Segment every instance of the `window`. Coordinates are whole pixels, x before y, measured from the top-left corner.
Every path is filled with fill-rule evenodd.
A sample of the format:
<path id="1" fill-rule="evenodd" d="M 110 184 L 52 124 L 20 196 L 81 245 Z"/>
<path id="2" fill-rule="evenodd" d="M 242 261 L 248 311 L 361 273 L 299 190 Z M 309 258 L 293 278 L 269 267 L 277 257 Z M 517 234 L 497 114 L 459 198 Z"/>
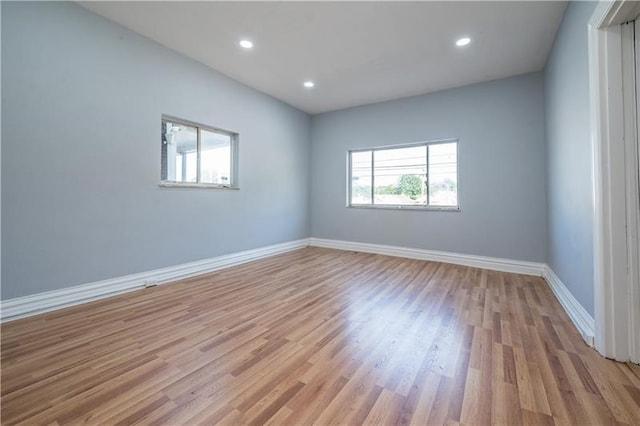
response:
<path id="1" fill-rule="evenodd" d="M 238 134 L 197 124 L 182 120 L 167 117 L 162 119 L 161 152 L 161 177 L 162 185 L 169 186 L 200 186 L 224 188 L 237 188 L 237 146 Z"/>
<path id="2" fill-rule="evenodd" d="M 458 209 L 457 141 L 450 140 L 398 146 L 349 151 L 348 156 L 349 171 L 348 206 L 353 207 L 410 207 L 444 209 Z"/>

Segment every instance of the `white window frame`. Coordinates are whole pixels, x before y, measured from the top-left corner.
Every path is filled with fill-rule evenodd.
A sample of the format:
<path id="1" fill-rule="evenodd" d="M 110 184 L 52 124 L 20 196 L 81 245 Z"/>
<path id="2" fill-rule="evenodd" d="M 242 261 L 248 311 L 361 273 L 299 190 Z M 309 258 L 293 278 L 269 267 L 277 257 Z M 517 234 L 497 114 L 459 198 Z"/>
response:
<path id="1" fill-rule="evenodd" d="M 373 147 L 352 149 L 347 151 L 347 170 L 346 207 L 357 209 L 382 209 L 405 210 L 428 210 L 435 211 L 460 212 L 460 159 L 459 140 L 454 138 L 448 139 L 425 141 L 411 143 Z M 456 192 L 457 206 L 416 205 L 384 204 L 374 204 L 375 177 L 373 173 L 374 169 L 373 164 L 375 154 L 372 154 L 372 200 L 371 204 L 352 204 L 352 165 L 351 163 L 352 153 L 371 151 L 371 152 L 393 149 L 397 149 L 443 144 L 447 144 L 451 143 L 456 143 L 456 182 L 457 188 Z M 428 170 L 428 148 L 426 157 L 427 165 L 427 171 L 426 175 L 427 181 L 427 190 L 429 181 Z"/>
<path id="2" fill-rule="evenodd" d="M 238 190 L 238 147 L 239 133 L 227 130 L 210 126 L 176 117 L 167 115 L 161 115 L 161 128 L 165 121 L 190 127 L 196 128 L 197 138 L 197 157 L 196 161 L 197 167 L 196 182 L 186 182 L 180 181 L 162 180 L 162 157 L 160 167 L 160 187 L 185 188 L 200 188 L 215 189 Z M 223 184 L 200 182 L 201 176 L 201 130 L 226 135 L 230 137 L 230 181 L 228 185 Z"/>

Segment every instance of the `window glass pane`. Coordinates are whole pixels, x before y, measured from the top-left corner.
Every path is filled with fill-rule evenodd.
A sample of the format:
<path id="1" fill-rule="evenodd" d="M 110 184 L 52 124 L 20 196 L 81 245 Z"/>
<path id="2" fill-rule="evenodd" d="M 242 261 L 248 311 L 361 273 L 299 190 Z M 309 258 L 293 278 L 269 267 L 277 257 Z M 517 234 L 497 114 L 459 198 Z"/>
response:
<path id="1" fill-rule="evenodd" d="M 371 173 L 372 155 L 372 151 L 351 152 L 351 204 L 355 205 L 360 204 L 371 204 L 371 192 L 372 178 Z"/>
<path id="2" fill-rule="evenodd" d="M 188 182 L 197 182 L 197 151 L 191 151 L 183 154 L 183 171 L 186 171 L 183 175 L 183 181 Z"/>
<path id="3" fill-rule="evenodd" d="M 225 185 L 231 185 L 231 135 L 219 133 L 201 129 L 201 182 Z"/>
<path id="4" fill-rule="evenodd" d="M 197 176 L 197 128 L 182 124 L 174 123 L 165 120 L 163 144 L 166 146 L 166 156 L 162 159 L 167 162 L 163 166 L 163 170 L 166 165 L 166 180 L 178 182 L 196 182 Z"/>
<path id="5" fill-rule="evenodd" d="M 457 206 L 457 143 L 446 143 L 429 145 L 429 196 L 430 205 L 439 206 Z"/>
<path id="6" fill-rule="evenodd" d="M 381 205 L 424 205 L 426 201 L 426 145 L 395 149 L 386 149 L 374 151 L 374 204 Z"/>
<path id="7" fill-rule="evenodd" d="M 182 164 L 183 157 L 181 154 L 177 154 L 176 156 L 175 167 L 175 176 L 182 176 L 182 169 L 183 162 Z M 176 180 L 174 179 L 169 179 L 172 180 Z"/>

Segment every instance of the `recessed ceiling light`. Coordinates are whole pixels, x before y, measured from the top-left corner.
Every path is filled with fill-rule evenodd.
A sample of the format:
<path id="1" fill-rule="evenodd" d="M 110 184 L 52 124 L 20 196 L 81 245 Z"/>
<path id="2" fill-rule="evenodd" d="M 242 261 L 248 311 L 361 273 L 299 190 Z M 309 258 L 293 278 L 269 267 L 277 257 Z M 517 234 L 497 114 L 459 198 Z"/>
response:
<path id="1" fill-rule="evenodd" d="M 240 46 L 246 49 L 251 49 L 253 46 L 253 42 L 249 41 L 251 40 L 244 39 L 239 42 L 239 44 Z"/>
<path id="2" fill-rule="evenodd" d="M 463 37 L 465 38 L 461 38 L 456 41 L 456 45 L 459 47 L 462 47 L 468 45 L 471 41 L 471 39 L 467 37 Z"/>
<path id="3" fill-rule="evenodd" d="M 314 82 L 310 81 L 305 81 L 303 84 L 305 88 L 313 88 L 315 86 Z"/>

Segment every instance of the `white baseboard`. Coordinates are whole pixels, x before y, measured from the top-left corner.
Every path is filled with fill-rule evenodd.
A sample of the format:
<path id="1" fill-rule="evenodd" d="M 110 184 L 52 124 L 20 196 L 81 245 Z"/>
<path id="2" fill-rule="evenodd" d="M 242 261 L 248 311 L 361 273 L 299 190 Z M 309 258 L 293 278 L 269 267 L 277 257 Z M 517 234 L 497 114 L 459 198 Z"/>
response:
<path id="1" fill-rule="evenodd" d="M 317 238 L 313 237 L 192 262 L 58 290 L 2 301 L 0 305 L 0 323 L 88 302 L 144 288 L 146 283 L 163 284 L 190 277 L 211 272 L 255 260 L 298 249 L 309 245 L 319 247 L 379 254 L 407 258 L 442 262 L 493 270 L 529 275 L 543 276 L 559 301 L 587 343 L 593 347 L 594 331 L 594 320 L 576 299 L 557 276 L 547 265 L 540 263 L 470 255 L 447 252 Z"/>
<path id="2" fill-rule="evenodd" d="M 580 333 L 587 344 L 592 347 L 594 344 L 594 337 L 595 323 L 594 319 L 577 300 L 560 279 L 548 265 L 545 269 L 544 277 L 558 300 Z"/>
<path id="3" fill-rule="evenodd" d="M 181 279 L 207 273 L 259 259 L 302 248 L 308 246 L 308 238 L 249 250 L 159 269 L 91 283 L 2 301 L 0 311 L 0 321 L 4 322 L 59 309 L 108 297 L 127 292 L 144 288 L 146 283 L 164 284 Z"/>
<path id="4" fill-rule="evenodd" d="M 313 246 L 343 250 L 371 253 L 415 259 L 435 261 L 519 274 L 541 276 L 545 279 L 560 303 L 588 345 L 593 347 L 594 337 L 594 320 L 576 299 L 552 270 L 546 264 L 540 263 L 470 255 L 447 252 L 355 242 L 316 238 L 311 237 L 308 245 Z"/>
<path id="5" fill-rule="evenodd" d="M 520 274 L 542 276 L 545 270 L 545 265 L 541 263 L 471 255 L 431 250 L 400 247 L 393 246 L 325 239 L 313 237 L 309 239 L 309 245 L 312 246 L 370 253 L 415 259 L 441 262 L 473 267 Z"/>

